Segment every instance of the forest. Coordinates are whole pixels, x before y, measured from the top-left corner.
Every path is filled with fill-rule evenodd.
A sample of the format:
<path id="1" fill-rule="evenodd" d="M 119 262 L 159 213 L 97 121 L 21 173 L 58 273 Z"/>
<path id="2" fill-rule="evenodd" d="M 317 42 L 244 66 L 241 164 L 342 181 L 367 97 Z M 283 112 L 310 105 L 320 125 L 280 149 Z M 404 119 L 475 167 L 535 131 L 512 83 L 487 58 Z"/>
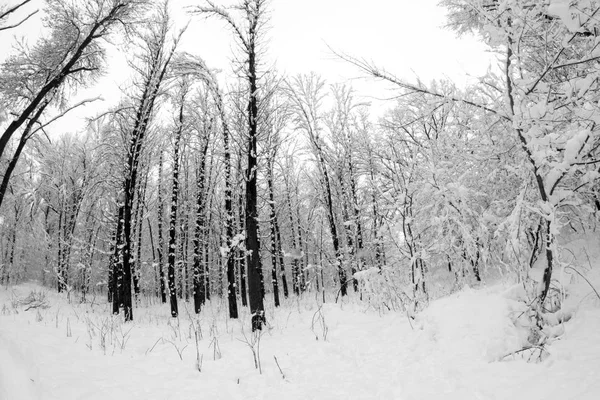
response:
<path id="1" fill-rule="evenodd" d="M 256 347 L 265 331 L 282 322 L 282 313 L 311 303 L 309 320 L 318 340 L 327 341 L 326 314 L 337 315 L 341 307 L 357 307 L 375 315 L 399 315 L 405 324 L 415 324 L 456 296 L 476 296 L 471 292 L 502 284 L 517 288 L 520 315 L 509 318 L 524 336 L 500 356 L 524 354 L 543 363 L 565 330 L 557 330 L 577 313 L 565 305 L 569 296 L 591 302 L 591 326 L 599 326 L 600 252 L 598 226 L 600 211 L 600 16 L 600 3 L 594 0 L 442 0 L 448 28 L 458 35 L 474 35 L 488 46 L 497 62 L 475 83 L 462 88 L 449 80 L 407 80 L 392 73 L 394 67 L 331 48 L 331 54 L 363 76 L 394 91 L 383 111 L 375 109 L 350 83 L 329 82 L 315 71 L 285 76 L 269 60 L 269 14 L 276 3 L 266 0 L 201 0 L 182 10 L 176 0 L 19 0 L 0 5 L 0 40 L 12 42 L 12 50 L 0 58 L 0 282 L 5 292 L 36 283 L 26 302 L 40 314 L 51 298 L 67 307 L 101 306 L 101 315 L 121 330 L 147 319 L 149 310 L 163 310 L 165 326 L 186 317 L 191 323 L 189 339 L 200 371 L 199 328 L 205 315 L 237 322 L 259 368 Z M 49 134 L 50 126 L 97 103 L 97 98 L 80 98 L 79 93 L 94 87 L 108 69 L 115 51 L 125 54 L 129 79 L 120 90 L 120 99 L 108 108 L 97 108 L 82 130 Z M 230 35 L 232 79 L 204 61 L 203 55 L 179 48 L 190 25 L 215 22 Z M 44 33 L 27 44 L 11 32 L 40 18 Z M 565 275 L 581 285 L 569 293 Z M 275 355 L 275 374 L 287 379 Z M 214 333 L 210 358 L 218 359 Z M 185 354 L 173 339 L 171 353 Z M 173 15 L 186 14 L 187 25 Z M 67 318 L 67 337 L 74 321 Z M 2 315 L 12 314 L 5 304 Z"/>

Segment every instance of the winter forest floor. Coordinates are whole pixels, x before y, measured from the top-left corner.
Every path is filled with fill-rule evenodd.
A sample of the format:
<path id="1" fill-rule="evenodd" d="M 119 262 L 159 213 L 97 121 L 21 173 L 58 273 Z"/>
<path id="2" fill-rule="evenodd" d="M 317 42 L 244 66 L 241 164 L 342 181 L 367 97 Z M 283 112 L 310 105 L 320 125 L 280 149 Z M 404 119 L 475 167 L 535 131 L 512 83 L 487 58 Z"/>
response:
<path id="1" fill-rule="evenodd" d="M 179 319 L 172 320 L 167 305 L 149 304 L 146 298 L 135 311 L 135 322 L 124 324 L 121 317 L 112 317 L 104 296 L 82 304 L 33 283 L 0 288 L 0 400 L 48 399 L 431 399 L 600 399 L 600 301 L 588 283 L 575 274 L 558 271 L 557 276 L 565 281 L 563 310 L 573 316 L 568 322 L 549 328 L 555 337 L 545 345 L 544 361 L 536 362 L 541 352 L 528 350 L 510 356 L 525 345 L 528 331 L 523 322 L 527 309 L 523 286 L 498 283 L 474 289 L 468 288 L 433 302 L 413 320 L 399 312 L 380 313 L 363 301 L 351 296 L 339 304 L 327 303 L 320 307 L 312 293 L 299 300 L 289 298 L 280 309 L 267 309 L 268 327 L 257 339 L 247 330 L 249 317 L 244 309 L 238 321 L 226 319 L 226 304 L 219 300 L 210 301 L 198 317 L 191 313 L 191 304 L 185 305 Z M 600 289 L 600 257 L 596 253 L 583 271 L 595 288 Z M 45 293 L 45 305 L 33 302 L 32 294 Z M 262 369 L 256 369 L 251 345 L 258 339 L 254 346 Z M 198 371 L 197 353 L 202 362 Z"/>

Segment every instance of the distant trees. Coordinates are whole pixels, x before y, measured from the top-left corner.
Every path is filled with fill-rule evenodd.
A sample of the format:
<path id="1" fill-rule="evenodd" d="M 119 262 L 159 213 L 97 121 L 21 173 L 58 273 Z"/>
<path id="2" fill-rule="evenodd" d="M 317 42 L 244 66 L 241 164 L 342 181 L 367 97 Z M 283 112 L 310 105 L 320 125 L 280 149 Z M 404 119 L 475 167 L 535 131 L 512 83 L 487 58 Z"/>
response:
<path id="1" fill-rule="evenodd" d="M 298 76 L 290 88 L 290 96 L 293 106 L 295 122 L 299 128 L 306 132 L 316 159 L 319 172 L 323 199 L 326 211 L 332 243 L 335 254 L 335 264 L 338 272 L 341 296 L 345 296 L 347 292 L 347 277 L 342 255 L 342 251 L 334 207 L 333 186 L 330 170 L 331 166 L 326 162 L 327 147 L 322 137 L 322 127 L 324 116 L 321 109 L 324 96 L 324 81 L 316 75 L 312 74 L 307 76 Z M 294 286 L 299 285 L 295 280 Z"/>

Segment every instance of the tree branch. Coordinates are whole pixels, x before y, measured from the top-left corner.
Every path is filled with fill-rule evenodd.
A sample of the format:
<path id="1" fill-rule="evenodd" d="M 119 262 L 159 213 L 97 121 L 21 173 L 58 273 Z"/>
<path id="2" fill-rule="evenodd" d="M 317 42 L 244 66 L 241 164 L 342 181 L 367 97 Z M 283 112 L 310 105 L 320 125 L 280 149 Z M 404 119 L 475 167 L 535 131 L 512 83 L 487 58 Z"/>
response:
<path id="1" fill-rule="evenodd" d="M 197 6 L 192 9 L 191 14 L 212 14 L 218 16 L 228 24 L 229 24 L 242 43 L 245 49 L 249 49 L 249 45 L 248 41 L 237 24 L 234 20 L 229 12 L 225 9 L 216 5 L 210 0 L 205 0 L 209 7 L 203 6 Z"/>
<path id="2" fill-rule="evenodd" d="M 31 17 L 37 13 L 38 13 L 39 10 L 35 10 L 19 22 L 12 25 L 4 26 L 0 26 L 0 31 L 6 30 L 18 27 L 19 26 L 25 22 Z M 0 19 L 2 18 L 1 16 Z"/>
<path id="3" fill-rule="evenodd" d="M 364 60 L 358 59 L 349 55 L 341 54 L 330 48 L 331 51 L 339 58 L 357 67 L 361 70 L 372 76 L 389 82 L 401 88 L 406 90 L 456 102 L 460 102 L 486 111 L 498 116 L 506 120 L 510 121 L 510 118 L 496 110 L 474 101 L 435 92 L 421 85 L 417 86 L 403 81 L 391 74 Z"/>
<path id="4" fill-rule="evenodd" d="M 41 130 L 45 129 L 46 127 L 59 119 L 63 117 L 71 111 L 75 109 L 88 103 L 103 99 L 99 96 L 97 97 L 83 100 L 79 102 L 68 108 L 64 111 L 50 120 L 33 131 L 32 132 L 30 136 L 34 135 L 36 133 Z"/>
<path id="5" fill-rule="evenodd" d="M 6 17 L 10 14 L 14 12 L 32 0 L 24 0 L 22 3 L 18 4 L 13 7 L 8 9 L 0 15 L 0 20 Z"/>

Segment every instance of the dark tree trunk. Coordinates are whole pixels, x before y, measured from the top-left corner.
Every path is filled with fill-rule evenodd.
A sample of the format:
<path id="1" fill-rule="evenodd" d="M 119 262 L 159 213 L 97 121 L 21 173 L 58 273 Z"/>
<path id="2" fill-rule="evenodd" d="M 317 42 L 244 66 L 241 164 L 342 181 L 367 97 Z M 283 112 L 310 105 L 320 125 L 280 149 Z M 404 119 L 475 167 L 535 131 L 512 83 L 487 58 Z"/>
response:
<path id="1" fill-rule="evenodd" d="M 157 251 L 159 268 L 160 290 L 161 301 L 164 305 L 166 302 L 167 293 L 165 285 L 164 256 L 163 217 L 164 215 L 162 191 L 163 154 L 161 150 L 159 161 L 158 180 L 158 195 L 157 199 L 158 207 L 157 214 L 158 246 Z"/>
<path id="2" fill-rule="evenodd" d="M 202 241 L 208 241 L 205 216 L 206 212 L 205 207 L 205 182 L 206 172 L 205 170 L 209 139 L 207 134 L 204 140 L 200 155 L 200 159 L 196 171 L 196 215 L 194 237 L 193 244 L 194 252 L 193 281 L 194 303 L 194 309 L 196 314 L 200 313 L 202 304 L 204 300 L 205 282 L 204 268 L 202 256 Z"/>
<path id="3" fill-rule="evenodd" d="M 210 265 L 210 256 L 211 252 L 210 245 L 210 239 L 212 235 L 213 231 L 212 226 L 212 202 L 213 198 L 210 195 L 207 210 L 208 215 L 207 222 L 206 239 L 204 243 L 203 249 L 205 264 L 204 262 L 205 268 L 204 272 L 205 274 L 205 282 L 204 286 L 205 290 L 205 295 L 202 299 L 204 304 L 205 300 L 211 300 Z M 212 161 L 211 163 L 211 167 L 209 170 L 209 178 L 212 173 Z M 208 186 L 210 188 L 210 182 Z"/>
<path id="4" fill-rule="evenodd" d="M 241 300 L 244 307 L 248 307 L 247 294 L 247 282 L 246 261 L 245 250 L 242 248 L 240 248 L 237 253 L 237 257 L 239 261 L 240 294 Z M 238 197 L 238 232 L 243 232 L 245 227 L 244 226 L 244 197 L 240 190 Z M 238 158 L 238 172 L 242 171 L 241 170 L 241 160 L 242 156 L 241 151 Z"/>
<path id="5" fill-rule="evenodd" d="M 141 269 L 143 229 L 143 212 L 145 195 L 148 177 L 148 173 L 146 173 L 143 185 L 142 184 L 137 193 L 137 197 L 136 208 L 134 213 L 135 217 L 134 228 L 135 226 L 135 237 L 137 237 L 137 241 L 134 248 L 136 252 L 135 260 L 132 264 L 132 275 L 136 305 L 139 300 L 140 290 L 139 276 Z"/>
<path id="6" fill-rule="evenodd" d="M 373 205 L 372 207 L 373 211 L 372 234 L 375 245 L 375 258 L 376 264 L 380 271 L 384 264 L 383 249 L 383 245 L 380 239 L 380 235 L 379 230 L 380 229 L 378 221 L 380 219 L 378 210 L 376 196 L 374 192 L 373 193 L 372 199 Z"/>
<path id="7" fill-rule="evenodd" d="M 354 291 L 357 292 L 358 290 L 358 281 L 354 278 L 354 274 L 357 272 L 356 263 L 356 254 L 354 246 L 354 240 L 351 226 L 347 223 L 350 219 L 348 208 L 347 193 L 346 186 L 343 175 L 343 171 L 341 168 L 338 177 L 341 191 L 342 213 L 344 224 L 344 228 L 346 236 L 346 240 L 349 256 Z"/>
<path id="8" fill-rule="evenodd" d="M 123 228 L 124 210 L 124 206 L 120 204 L 118 211 L 117 226 L 115 236 L 115 245 L 113 257 L 112 288 L 112 296 L 113 314 L 118 315 L 120 307 L 122 304 L 122 278 L 123 272 L 122 257 L 122 253 L 121 249 L 123 245 L 122 232 Z"/>
<path id="9" fill-rule="evenodd" d="M 272 167 L 273 159 L 267 161 L 268 165 L 267 174 L 268 172 L 267 178 L 269 194 L 270 222 L 271 255 L 272 270 L 271 274 L 273 289 L 275 307 L 280 307 L 279 290 L 277 275 L 277 267 L 276 222 L 276 213 L 274 197 L 273 172 L 273 165 Z"/>
<path id="10" fill-rule="evenodd" d="M 15 222 L 11 230 L 11 234 L 9 242 L 10 243 L 10 247 L 6 256 L 8 262 L 2 270 L 2 274 L 0 277 L 0 282 L 4 284 L 8 284 L 10 280 L 10 274 L 13 268 L 15 251 L 16 247 L 17 237 L 17 225 L 19 221 L 19 210 L 17 206 L 14 207 L 15 213 Z"/>
<path id="11" fill-rule="evenodd" d="M 31 136 L 31 132 L 34 126 L 38 121 L 41 115 L 46 108 L 50 100 L 45 100 L 27 123 L 22 134 L 14 154 L 9 163 L 0 184 L 0 207 L 1 207 L 8 185 L 11 176 L 15 169 L 21 154 L 27 142 Z"/>
<path id="12" fill-rule="evenodd" d="M 295 189 L 296 197 L 296 214 L 298 231 L 298 250 L 299 252 L 298 257 L 302 256 L 302 251 L 305 246 L 303 239 L 302 230 L 302 226 L 300 210 L 300 202 L 298 190 L 298 185 L 296 185 L 296 191 Z M 305 292 L 306 288 L 306 272 L 305 268 L 308 264 L 308 262 L 304 263 L 301 258 L 299 258 L 298 272 L 300 277 L 300 289 Z M 306 257 L 309 255 L 305 252 L 304 256 Z"/>
<path id="13" fill-rule="evenodd" d="M 115 262 L 116 264 L 115 258 L 115 254 L 118 254 L 116 244 L 117 239 L 116 234 L 116 223 L 113 231 L 112 236 L 108 269 L 107 286 L 107 301 L 112 304 L 113 300 L 114 288 L 114 276 Z"/>
<path id="14" fill-rule="evenodd" d="M 348 165 L 350 185 L 350 194 L 353 211 L 354 223 L 356 230 L 356 246 L 357 250 L 355 253 L 355 257 L 359 253 L 355 260 L 358 264 L 358 270 L 364 270 L 363 242 L 362 226 L 360 216 L 360 208 L 358 202 L 356 178 L 355 177 L 351 154 L 348 158 Z M 358 289 L 358 281 L 353 278 L 353 284 L 356 292 Z"/>
<path id="15" fill-rule="evenodd" d="M 146 219 L 148 230 L 148 236 L 150 240 L 151 251 L 152 257 L 152 263 L 154 272 L 155 284 L 155 294 L 158 298 L 161 296 L 160 289 L 160 280 L 159 272 L 157 269 L 156 248 L 155 246 L 153 233 L 151 220 L 149 216 Z"/>
<path id="16" fill-rule="evenodd" d="M 333 208 L 333 202 L 332 193 L 329 175 L 324 157 L 317 137 L 313 138 L 313 143 L 317 149 L 318 159 L 323 179 L 323 183 L 325 191 L 325 201 L 327 210 L 327 214 L 332 241 L 336 259 L 336 266 L 338 270 L 338 274 L 340 281 L 340 292 L 342 296 L 347 295 L 347 284 L 346 273 L 342 264 L 342 259 L 338 233 L 335 221 L 335 216 Z"/>
<path id="17" fill-rule="evenodd" d="M 238 318 L 237 300 L 235 287 L 236 283 L 235 264 L 235 249 L 232 248 L 233 232 L 234 214 L 233 210 L 231 160 L 230 139 L 229 130 L 227 126 L 227 121 L 223 120 L 223 136 L 225 167 L 225 236 L 227 287 L 227 293 L 230 318 Z M 221 117 L 224 119 L 224 115 Z"/>
<path id="18" fill-rule="evenodd" d="M 183 115 L 184 101 L 182 97 L 179 112 L 179 116 L 178 125 L 175 133 L 175 137 L 173 157 L 172 186 L 169 225 L 168 258 L 168 282 L 170 299 L 171 315 L 174 318 L 178 316 L 177 292 L 176 285 L 175 269 L 177 245 L 177 214 L 179 195 L 179 180 L 180 146 L 184 119 Z"/>
<path id="19" fill-rule="evenodd" d="M 246 187 L 246 250 L 248 251 L 247 266 L 250 311 L 252 315 L 252 331 L 260 330 L 265 320 L 263 300 L 263 290 L 264 286 L 261 261 L 259 256 L 260 246 L 258 233 L 257 182 L 258 155 L 257 146 L 258 123 L 259 119 L 257 94 L 258 90 L 257 81 L 256 39 L 259 10 L 256 10 L 257 14 L 250 22 L 249 31 L 249 38 L 247 51 L 248 59 L 248 79 L 249 87 L 248 120 L 249 133 L 248 137 Z"/>
<path id="20" fill-rule="evenodd" d="M 63 247 L 62 243 L 63 237 L 63 229 L 64 207 L 61 206 L 58 212 L 58 217 L 57 240 L 57 267 L 56 271 L 57 277 L 57 290 L 59 294 L 65 289 L 65 285 L 63 273 Z"/>
<path id="21" fill-rule="evenodd" d="M 294 250 L 292 256 L 292 268 L 293 290 L 297 297 L 300 293 L 300 276 L 298 264 L 297 255 L 299 251 L 297 247 L 296 236 L 296 230 L 293 210 L 291 197 L 290 192 L 290 188 L 287 184 L 287 196 L 288 210 L 290 222 L 291 238 L 292 249 Z"/>
<path id="22" fill-rule="evenodd" d="M 284 260 L 284 255 L 282 247 L 282 243 L 279 225 L 278 222 L 277 216 L 275 213 L 274 226 L 275 226 L 277 253 L 279 260 L 280 268 L 280 272 L 282 283 L 284 295 L 285 298 L 288 298 L 289 294 L 288 284 L 286 276 Z"/>

